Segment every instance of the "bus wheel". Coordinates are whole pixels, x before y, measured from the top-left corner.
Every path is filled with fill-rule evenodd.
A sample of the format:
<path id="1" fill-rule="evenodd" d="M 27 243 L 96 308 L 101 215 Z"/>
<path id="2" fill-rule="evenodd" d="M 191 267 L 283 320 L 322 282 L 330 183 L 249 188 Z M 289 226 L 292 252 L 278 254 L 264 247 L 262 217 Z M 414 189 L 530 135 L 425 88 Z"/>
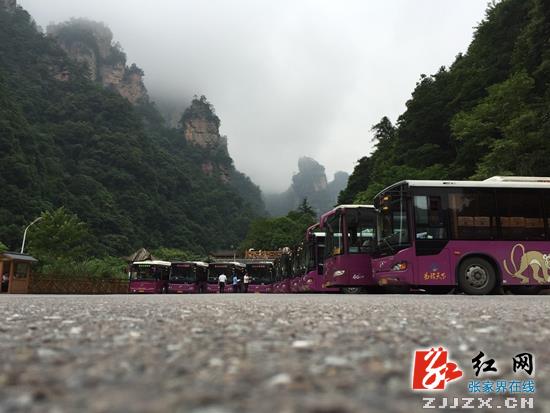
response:
<path id="1" fill-rule="evenodd" d="M 480 258 L 468 258 L 463 261 L 459 267 L 458 282 L 459 287 L 464 293 L 472 295 L 485 295 L 490 293 L 495 288 L 497 281 L 495 270 L 491 264 L 487 260 Z"/>
<path id="2" fill-rule="evenodd" d="M 516 295 L 537 295 L 542 291 L 542 287 L 540 286 L 532 285 L 530 286 L 510 286 L 509 288 L 512 293 Z"/>
<path id="3" fill-rule="evenodd" d="M 341 291 L 343 294 L 359 294 L 362 292 L 362 288 L 360 287 L 343 287 L 342 286 Z"/>

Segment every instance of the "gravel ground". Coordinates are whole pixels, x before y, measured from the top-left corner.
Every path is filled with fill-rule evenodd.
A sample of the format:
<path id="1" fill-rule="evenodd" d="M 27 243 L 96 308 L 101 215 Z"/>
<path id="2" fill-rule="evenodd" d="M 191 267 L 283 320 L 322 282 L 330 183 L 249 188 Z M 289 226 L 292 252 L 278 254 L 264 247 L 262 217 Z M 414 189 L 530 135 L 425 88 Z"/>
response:
<path id="1" fill-rule="evenodd" d="M 518 376 L 512 372 L 511 357 L 526 350 L 536 356 L 536 378 L 535 411 L 550 411 L 550 296 L 489 296 L 485 297 L 406 295 L 226 295 L 88 296 L 0 296 L 0 412 L 181 412 L 204 413 L 275 412 L 335 413 L 340 412 L 422 412 L 422 397 L 431 395 L 410 391 L 412 355 L 414 350 L 440 344 L 446 346 L 465 373 L 465 379 L 448 385 L 446 392 L 437 396 L 467 396 L 467 381 L 473 378 L 471 359 L 481 350 L 497 362 L 499 377 L 510 380 Z"/>

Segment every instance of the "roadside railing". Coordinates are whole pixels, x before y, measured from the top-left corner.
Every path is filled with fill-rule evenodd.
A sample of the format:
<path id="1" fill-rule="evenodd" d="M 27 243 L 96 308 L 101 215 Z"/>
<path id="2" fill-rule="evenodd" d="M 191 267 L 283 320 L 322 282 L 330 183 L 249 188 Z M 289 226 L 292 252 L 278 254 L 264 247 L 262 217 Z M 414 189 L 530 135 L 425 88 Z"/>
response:
<path id="1" fill-rule="evenodd" d="M 119 279 L 59 276 L 48 274 L 34 274 L 30 276 L 28 293 L 33 294 L 127 294 L 129 282 L 127 280 Z"/>

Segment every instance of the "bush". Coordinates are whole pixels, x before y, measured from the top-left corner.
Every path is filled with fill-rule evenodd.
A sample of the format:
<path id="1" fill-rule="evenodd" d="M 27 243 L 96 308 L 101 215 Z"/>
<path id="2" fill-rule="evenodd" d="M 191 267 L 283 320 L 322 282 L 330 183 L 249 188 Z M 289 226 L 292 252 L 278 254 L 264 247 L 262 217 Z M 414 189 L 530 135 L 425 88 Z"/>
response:
<path id="1" fill-rule="evenodd" d="M 161 247 L 152 251 L 152 255 L 156 258 L 160 260 L 171 261 L 179 260 L 183 261 L 194 260 L 200 260 L 204 258 L 193 252 L 185 250 L 165 247 Z"/>
<path id="2" fill-rule="evenodd" d="M 127 279 L 126 269 L 127 265 L 122 259 L 115 257 L 105 257 L 103 258 L 95 258 L 82 261 L 65 260 L 57 260 L 47 264 L 43 265 L 39 272 L 46 275 L 66 277 L 106 278 L 113 279 L 111 278 Z"/>

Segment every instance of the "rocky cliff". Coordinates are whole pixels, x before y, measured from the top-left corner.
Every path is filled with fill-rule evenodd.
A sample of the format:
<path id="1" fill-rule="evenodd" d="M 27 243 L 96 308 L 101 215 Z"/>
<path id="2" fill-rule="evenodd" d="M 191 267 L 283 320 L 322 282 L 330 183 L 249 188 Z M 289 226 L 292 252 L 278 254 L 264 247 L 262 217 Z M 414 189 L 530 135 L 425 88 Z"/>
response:
<path id="1" fill-rule="evenodd" d="M 103 24 L 85 19 L 72 19 L 67 22 L 48 26 L 47 31 L 48 35 L 54 38 L 70 57 L 86 66 L 88 70 L 90 80 L 100 83 L 107 88 L 114 90 L 133 104 L 136 104 L 149 98 L 143 81 L 144 72 L 134 64 L 127 67 L 126 56 L 119 44 L 113 42 L 113 35 L 110 29 Z M 59 73 L 55 76 L 60 80 L 65 80 L 70 76 L 65 73 Z"/>
<path id="2" fill-rule="evenodd" d="M 204 96 L 199 97 L 195 96 L 191 104 L 183 113 L 179 122 L 179 130 L 187 145 L 200 156 L 196 160 L 200 163 L 202 174 L 215 179 L 232 188 L 260 215 L 265 215 L 266 210 L 259 187 L 252 182 L 249 177 L 237 170 L 229 154 L 227 137 L 221 135 L 219 130 L 220 126 L 220 120 L 213 107 Z"/>
<path id="3" fill-rule="evenodd" d="M 336 173 L 333 181 L 328 182 L 325 172 L 325 168 L 314 159 L 307 157 L 303 157 L 299 159 L 298 166 L 299 172 L 294 175 L 292 179 L 292 183 L 288 190 L 280 194 L 271 194 L 265 196 L 265 200 L 267 209 L 270 214 L 276 216 L 286 215 L 291 210 L 296 209 L 305 197 L 318 215 L 319 215 L 332 208 L 336 203 L 339 192 L 346 187 L 349 176 L 346 172 L 340 171 Z"/>
<path id="4" fill-rule="evenodd" d="M 133 83 L 142 76 L 137 67 L 127 67 L 120 49 L 112 44 L 110 32 L 104 28 L 83 30 L 80 24 L 50 31 L 63 39 L 64 48 L 37 29 L 29 14 L 18 6 L 12 12 L 0 6 L 0 158 L 0 187 L 7 188 L 0 204 L 0 240 L 12 249 L 20 242 L 21 229 L 42 212 L 52 210 L 62 206 L 88 224 L 90 232 L 89 242 L 96 255 L 122 256 L 144 245 L 153 248 L 167 247 L 188 250 L 201 255 L 210 250 L 224 249 L 237 244 L 245 237 L 249 224 L 263 212 L 260 189 L 234 168 L 223 137 L 219 136 L 219 120 L 204 98 L 191 105 L 180 129 L 167 128 L 152 102 L 145 101 L 134 106 L 118 94 L 98 86 L 98 81 L 114 85 L 121 94 L 128 93 L 133 100 L 132 90 L 122 88 L 124 82 Z M 63 49 L 76 50 L 81 62 L 69 57 Z"/>
<path id="5" fill-rule="evenodd" d="M 220 135 L 219 129 L 220 125 L 220 120 L 216 114 L 213 107 L 204 96 L 194 98 L 191 104 L 184 112 L 180 120 L 180 124 L 183 135 L 187 143 L 202 151 L 203 157 L 201 161 L 201 167 L 204 174 L 217 177 L 225 183 L 229 183 L 231 179 L 231 173 L 234 168 L 232 160 L 229 156 L 226 137 Z"/>
<path id="6" fill-rule="evenodd" d="M 4 9 L 10 12 L 14 12 L 17 6 L 17 4 L 16 0 L 0 0 L 0 8 Z"/>

